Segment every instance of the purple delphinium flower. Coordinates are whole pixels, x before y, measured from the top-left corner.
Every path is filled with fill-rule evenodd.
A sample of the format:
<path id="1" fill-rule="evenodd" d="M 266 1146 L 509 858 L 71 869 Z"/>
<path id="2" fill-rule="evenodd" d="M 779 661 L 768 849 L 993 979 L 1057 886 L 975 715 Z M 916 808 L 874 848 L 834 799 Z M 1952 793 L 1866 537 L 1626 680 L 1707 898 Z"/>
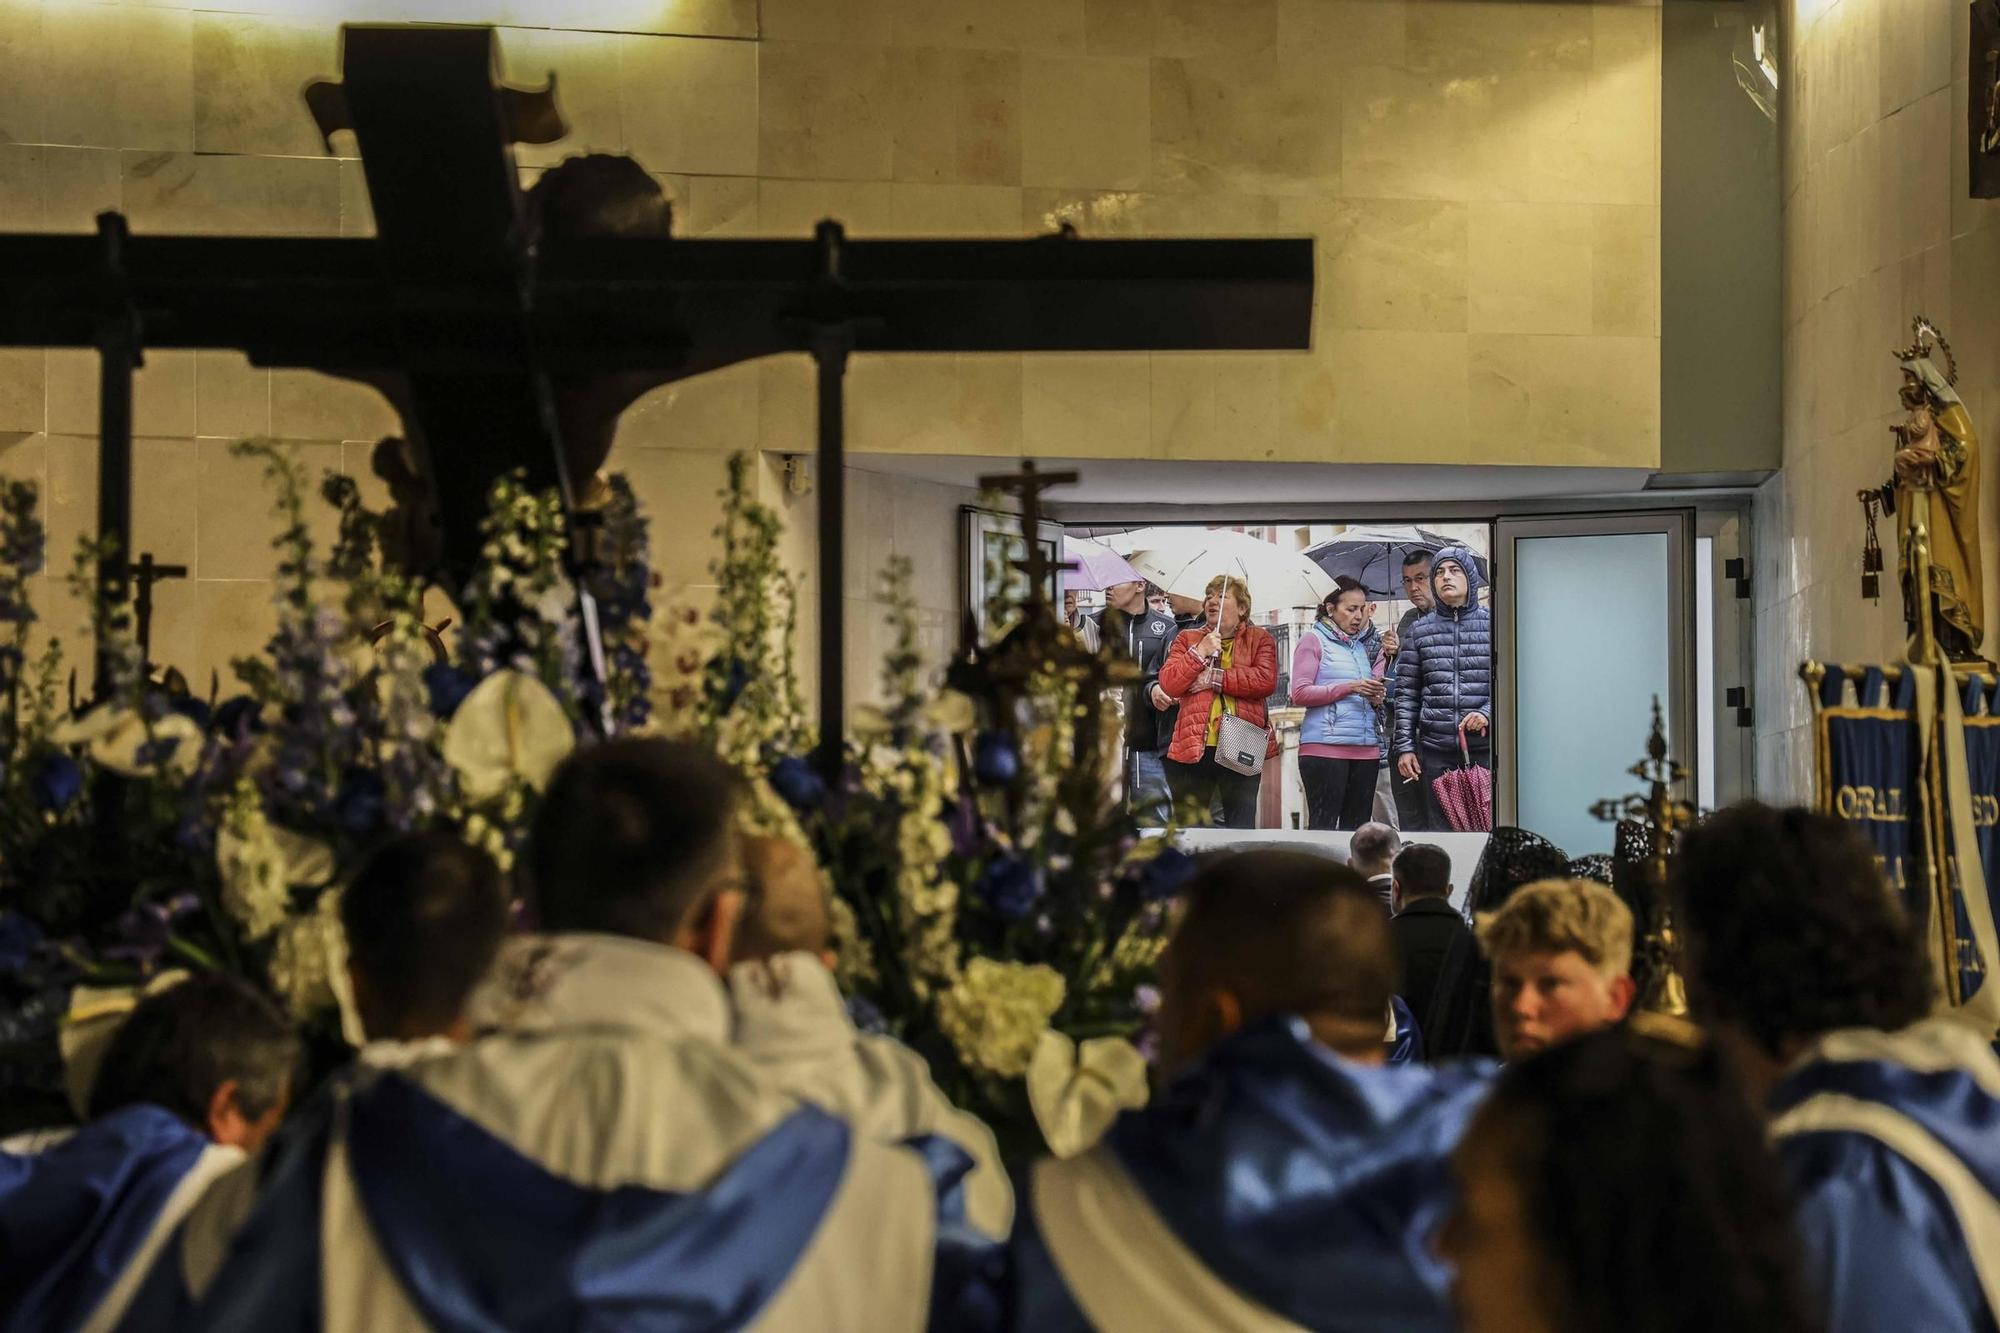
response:
<path id="1" fill-rule="evenodd" d="M 35 765 L 28 782 L 30 792 L 38 807 L 45 812 L 59 813 L 67 809 L 82 793 L 83 773 L 75 758 L 60 751 L 47 754 Z"/>
<path id="2" fill-rule="evenodd" d="M 1018 920 L 1031 912 L 1043 894 L 1044 884 L 1041 870 L 1031 862 L 1017 856 L 1005 855 L 989 861 L 975 885 L 975 892 L 995 914 L 1006 920 Z"/>

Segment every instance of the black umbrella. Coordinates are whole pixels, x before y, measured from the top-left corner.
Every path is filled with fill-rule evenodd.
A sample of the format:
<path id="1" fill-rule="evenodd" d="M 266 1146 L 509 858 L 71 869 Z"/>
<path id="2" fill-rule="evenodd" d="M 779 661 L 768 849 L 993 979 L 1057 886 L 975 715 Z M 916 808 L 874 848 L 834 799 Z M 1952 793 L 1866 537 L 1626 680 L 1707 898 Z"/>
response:
<path id="1" fill-rule="evenodd" d="M 1352 578 L 1363 586 L 1371 598 L 1404 599 L 1401 577 L 1403 562 L 1412 551 L 1434 556 L 1440 549 L 1461 544 L 1457 540 L 1412 525 L 1352 529 L 1306 550 L 1304 554 L 1330 576 Z M 1486 558 L 1475 555 L 1481 582 L 1490 582 Z"/>

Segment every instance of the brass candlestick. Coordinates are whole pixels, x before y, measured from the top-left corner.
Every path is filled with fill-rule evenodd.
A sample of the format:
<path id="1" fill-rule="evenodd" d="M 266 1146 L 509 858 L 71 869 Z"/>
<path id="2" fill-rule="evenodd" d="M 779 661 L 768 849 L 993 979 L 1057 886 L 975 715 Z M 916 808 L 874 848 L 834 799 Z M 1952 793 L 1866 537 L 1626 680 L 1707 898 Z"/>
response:
<path id="1" fill-rule="evenodd" d="M 1686 780 L 1686 769 L 1669 755 L 1661 702 L 1654 696 L 1652 727 L 1645 758 L 1628 771 L 1647 785 L 1647 793 L 1603 800 L 1592 807 L 1593 816 L 1606 822 L 1639 821 L 1647 833 L 1647 854 L 1640 869 L 1647 887 L 1648 911 L 1640 948 L 1648 966 L 1645 989 L 1639 1001 L 1642 1010 L 1684 1020 L 1689 1014 L 1686 984 L 1679 967 L 1679 948 L 1666 888 L 1668 865 L 1679 833 L 1696 820 L 1695 806 L 1674 796 L 1671 790 Z"/>

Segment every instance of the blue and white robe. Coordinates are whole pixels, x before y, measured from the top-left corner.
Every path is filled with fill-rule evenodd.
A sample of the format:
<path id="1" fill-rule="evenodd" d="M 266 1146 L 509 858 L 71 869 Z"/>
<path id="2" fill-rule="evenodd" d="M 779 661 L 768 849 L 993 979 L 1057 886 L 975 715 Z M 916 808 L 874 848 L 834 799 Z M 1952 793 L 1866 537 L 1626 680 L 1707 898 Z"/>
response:
<path id="1" fill-rule="evenodd" d="M 924 1058 L 894 1038 L 857 1032 L 833 975 L 816 954 L 793 952 L 731 968 L 728 983 L 735 1014 L 734 1045 L 775 1087 L 840 1118 L 859 1132 L 880 1142 L 912 1146 L 953 1174 L 955 1184 L 943 1192 L 944 1215 L 1002 1242 L 1011 1232 L 1014 1207 L 1012 1188 L 992 1132 L 979 1118 L 954 1106 L 932 1079 Z"/>
<path id="2" fill-rule="evenodd" d="M 168 1111 L 153 1105 L 135 1105 L 112 1113 L 31 1153 L 0 1152 L 0 1328 L 4 1333 L 113 1328 L 156 1253 L 213 1181 L 245 1162 L 240 1149 L 218 1145 Z"/>
<path id="3" fill-rule="evenodd" d="M 1936 1018 L 1895 1033 L 1850 1029 L 1824 1035 L 1780 1083 L 1772 1102 L 1774 1140 L 1796 1198 L 1810 1281 L 1822 1299 L 1830 1333 L 1920 1330 L 1929 1333 L 1991 1332 L 2000 1308 L 2000 1063 L 1984 1036 L 1953 1018 Z"/>
<path id="4" fill-rule="evenodd" d="M 256 1166 L 214 1189 L 155 1268 L 134 1307 L 136 1328 L 247 1328 L 355 1333 L 639 1327 L 664 1330 L 917 1330 L 925 1324 L 936 1226 L 933 1184 L 918 1155 L 855 1135 L 843 1122 L 777 1092 L 729 1047 L 730 1009 L 720 981 L 691 954 L 639 941 L 599 935 L 558 935 L 510 952 L 481 1009 L 494 1026 L 462 1049 L 395 1068 L 359 1068 L 294 1118 Z"/>
<path id="5" fill-rule="evenodd" d="M 1449 1275 L 1428 1246 L 1451 1201 L 1448 1158 L 1490 1083 L 1491 1067 L 1366 1066 L 1342 1059 L 1314 1041 L 1303 1020 L 1289 1018 L 1256 1025 L 1228 1039 L 1145 1109 L 1125 1113 L 1091 1152 L 1035 1167 L 1013 1249 L 1014 1326 L 1044 1332 L 1095 1328 L 1108 1333 L 1286 1333 L 1300 1329 L 1412 1333 L 1455 1328 L 1445 1303 Z"/>

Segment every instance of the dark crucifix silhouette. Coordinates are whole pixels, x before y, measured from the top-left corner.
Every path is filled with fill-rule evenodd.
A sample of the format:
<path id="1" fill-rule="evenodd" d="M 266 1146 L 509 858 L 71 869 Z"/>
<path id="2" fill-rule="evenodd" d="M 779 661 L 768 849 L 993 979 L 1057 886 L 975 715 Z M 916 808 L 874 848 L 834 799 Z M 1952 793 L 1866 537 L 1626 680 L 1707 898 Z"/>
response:
<path id="1" fill-rule="evenodd" d="M 101 215 L 97 236 L 0 235 L 0 346 L 93 346 L 102 354 L 99 532 L 113 543 L 99 595 L 122 604 L 130 596 L 131 380 L 146 347 L 240 348 L 259 366 L 309 368 L 359 378 L 397 377 L 411 456 L 435 512 L 437 547 L 426 573 L 454 588 L 478 564 L 479 527 L 492 481 L 519 468 L 532 486 L 559 488 L 575 523 L 581 476 L 563 438 L 560 387 L 616 376 L 659 385 L 770 354 L 807 351 L 817 362 L 821 759 L 837 763 L 843 731 L 844 370 L 852 352 L 1307 349 L 1314 287 L 1311 240 L 1095 240 L 1061 236 L 995 241 L 848 240 L 838 222 L 822 222 L 810 241 L 587 237 L 539 250 L 526 226 L 512 145 L 561 137 L 552 93 L 500 88 L 493 30 L 352 24 L 344 29 L 342 82 L 315 85 L 307 99 L 323 131 L 355 131 L 378 230 L 374 239 L 132 237 L 119 214 Z M 578 588 L 588 663 L 603 673 L 593 605 Z"/>

